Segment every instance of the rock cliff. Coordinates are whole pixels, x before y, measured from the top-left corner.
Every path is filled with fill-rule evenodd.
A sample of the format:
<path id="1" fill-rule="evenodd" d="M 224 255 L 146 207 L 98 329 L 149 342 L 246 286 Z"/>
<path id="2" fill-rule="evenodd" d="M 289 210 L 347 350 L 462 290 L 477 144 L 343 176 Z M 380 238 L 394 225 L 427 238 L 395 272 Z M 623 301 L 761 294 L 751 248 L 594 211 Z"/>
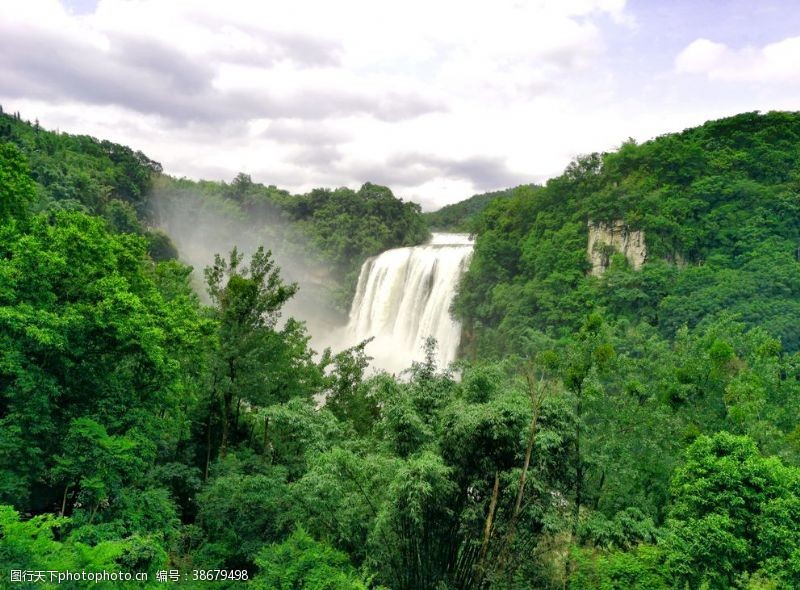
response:
<path id="1" fill-rule="evenodd" d="M 592 265 L 591 274 L 595 276 L 601 276 L 608 267 L 611 255 L 616 252 L 622 253 L 634 269 L 639 269 L 646 260 L 646 248 L 644 232 L 640 230 L 629 230 L 623 221 L 617 220 L 610 223 L 595 223 L 590 220 L 588 223 L 589 235 L 588 239 L 587 252 Z"/>

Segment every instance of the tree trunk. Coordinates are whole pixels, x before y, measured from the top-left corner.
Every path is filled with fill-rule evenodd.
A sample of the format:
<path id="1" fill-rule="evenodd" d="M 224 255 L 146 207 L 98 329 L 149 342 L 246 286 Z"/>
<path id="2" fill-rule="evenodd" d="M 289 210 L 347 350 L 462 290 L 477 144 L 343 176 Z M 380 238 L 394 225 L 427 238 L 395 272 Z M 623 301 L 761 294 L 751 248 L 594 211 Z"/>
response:
<path id="1" fill-rule="evenodd" d="M 269 417 L 265 415 L 264 422 L 263 447 L 263 456 L 265 463 L 267 460 L 269 449 Z"/>
<path id="2" fill-rule="evenodd" d="M 229 432 L 233 395 L 233 390 L 236 377 L 235 363 L 233 358 L 228 360 L 229 372 L 229 383 L 223 397 L 223 414 L 222 435 L 220 451 L 220 456 L 224 458 L 227 453 L 229 438 Z"/>
<path id="3" fill-rule="evenodd" d="M 485 523 L 483 539 L 480 551 L 479 560 L 477 569 L 478 581 L 482 580 L 485 566 L 485 560 L 492 531 L 499 493 L 499 473 L 497 470 L 495 473 L 493 489 L 488 512 Z"/>
<path id="4" fill-rule="evenodd" d="M 60 515 L 61 516 L 63 517 L 65 515 L 65 511 L 68 494 L 69 489 L 69 485 L 68 483 L 65 487 L 61 506 Z"/>
<path id="5" fill-rule="evenodd" d="M 222 458 L 226 457 L 229 437 L 229 425 L 230 407 L 232 400 L 232 394 L 226 392 L 224 396 L 222 416 L 222 430 L 220 450 L 220 455 Z"/>
<path id="6" fill-rule="evenodd" d="M 578 398 L 576 408 L 576 429 L 575 446 L 576 476 L 574 490 L 574 499 L 573 516 L 572 531 L 573 537 L 577 532 L 580 510 L 583 499 L 583 486 L 584 472 L 581 454 L 581 431 L 582 409 L 582 388 L 578 387 Z"/>
<path id="7" fill-rule="evenodd" d="M 209 417 L 207 422 L 206 449 L 206 456 L 204 476 L 204 481 L 208 481 L 210 463 L 211 455 L 211 415 L 209 412 Z"/>
<path id="8" fill-rule="evenodd" d="M 508 528 L 497 562 L 497 566 L 501 571 L 505 566 L 511 546 L 515 538 L 516 526 L 521 510 L 532 453 L 535 441 L 538 419 L 545 393 L 544 384 L 541 377 L 537 382 L 531 368 L 526 371 L 526 378 L 532 406 L 532 413 L 526 450 L 519 486 Z"/>
<path id="9" fill-rule="evenodd" d="M 522 503 L 532 452 L 535 440 L 539 409 L 538 405 L 534 409 L 531 421 L 529 435 L 523 469 L 520 478 L 520 482 L 512 516 L 512 533 L 520 512 L 520 508 Z"/>
<path id="10" fill-rule="evenodd" d="M 583 487 L 584 471 L 581 454 L 581 431 L 582 409 L 582 385 L 578 385 L 576 392 L 577 397 L 576 410 L 575 454 L 575 472 L 574 501 L 571 531 L 571 541 L 574 542 L 577 535 L 580 516 L 580 510 L 583 500 Z M 565 560 L 565 580 L 569 580 L 571 576 L 572 568 L 571 558 L 568 555 Z"/>

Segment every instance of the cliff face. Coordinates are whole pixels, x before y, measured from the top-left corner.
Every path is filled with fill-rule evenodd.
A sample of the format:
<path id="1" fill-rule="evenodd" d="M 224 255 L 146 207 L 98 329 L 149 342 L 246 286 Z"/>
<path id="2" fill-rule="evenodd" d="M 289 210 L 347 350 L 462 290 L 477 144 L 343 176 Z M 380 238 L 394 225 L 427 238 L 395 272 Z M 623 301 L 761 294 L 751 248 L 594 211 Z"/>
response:
<path id="1" fill-rule="evenodd" d="M 592 276 L 601 276 L 608 267 L 611 255 L 616 252 L 622 253 L 634 269 L 638 270 L 646 260 L 646 248 L 644 232 L 640 230 L 630 231 L 622 220 L 617 220 L 610 223 L 600 223 L 588 222 L 589 235 L 587 249 L 587 253 L 592 265 L 591 272 Z"/>

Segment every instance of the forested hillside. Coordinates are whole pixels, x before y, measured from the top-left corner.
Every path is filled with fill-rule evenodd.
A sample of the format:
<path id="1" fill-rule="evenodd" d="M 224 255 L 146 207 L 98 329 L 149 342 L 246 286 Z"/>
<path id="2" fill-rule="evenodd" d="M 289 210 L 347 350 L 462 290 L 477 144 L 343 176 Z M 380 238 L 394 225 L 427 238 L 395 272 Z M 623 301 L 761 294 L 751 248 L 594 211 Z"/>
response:
<path id="1" fill-rule="evenodd" d="M 478 194 L 459 202 L 445 206 L 435 211 L 423 214 L 430 228 L 437 230 L 459 232 L 470 232 L 475 220 L 479 215 L 493 200 L 507 198 L 513 195 L 513 189 L 504 190 Z"/>
<path id="2" fill-rule="evenodd" d="M 583 157 L 544 187 L 521 187 L 508 198 L 494 198 L 476 220 L 477 246 L 456 305 L 467 339 L 457 373 L 435 366 L 432 341 L 425 362 L 413 364 L 402 378 L 370 373 L 363 347 L 313 354 L 304 324 L 283 313 L 298 291 L 265 249 L 223 251 L 209 257 L 203 273 L 206 305 L 191 286 L 190 268 L 153 248 L 154 228 L 172 207 L 196 226 L 211 218 L 234 227 L 280 227 L 264 239 L 292 243 L 301 233 L 321 262 L 350 277 L 358 257 L 428 236 L 417 207 L 399 202 L 383 186 L 314 191 L 299 198 L 241 176 L 229 184 L 169 179 L 147 157 L 113 144 L 47 132 L 8 116 L 1 118 L 0 167 L 0 584 L 12 569 L 148 572 L 148 582 L 92 584 L 20 583 L 17 588 L 162 587 L 157 571 L 180 570 L 186 588 L 373 589 L 790 589 L 800 587 L 800 338 L 797 333 L 800 114 L 741 115 L 639 145 L 627 142 L 616 153 Z M 640 268 L 606 244 L 602 277 L 593 275 L 588 249 L 589 223 L 623 223 L 630 232 L 643 231 L 648 254 Z"/>
<path id="3" fill-rule="evenodd" d="M 253 182 L 248 175 L 240 174 L 230 183 L 201 181 L 197 182 L 163 176 L 156 180 L 154 194 L 156 219 L 179 241 L 186 237 L 187 248 L 200 249 L 210 241 L 225 244 L 266 243 L 294 275 L 326 275 L 328 287 L 316 301 L 317 305 L 331 305 L 340 316 L 348 311 L 361 265 L 366 259 L 387 249 L 418 244 L 427 240 L 430 234 L 417 204 L 398 200 L 387 187 L 366 183 L 357 191 L 348 188 L 316 189 L 304 195 L 291 195 L 287 191 Z"/>
<path id="4" fill-rule="evenodd" d="M 112 231 L 142 235 L 147 238 L 149 252 L 155 259 L 167 259 L 176 257 L 174 247 L 164 233 L 152 228 L 147 229 L 150 212 L 150 196 L 153 177 L 161 172 L 161 165 L 143 154 L 128 147 L 87 136 L 53 132 L 41 128 L 37 120 L 34 124 L 21 119 L 18 114 L 4 114 L 0 106 L 0 141 L 7 150 L 13 145 L 20 150 L 30 164 L 30 173 L 36 194 L 33 212 L 79 211 L 104 218 Z"/>
<path id="5" fill-rule="evenodd" d="M 530 351 L 529 342 L 545 331 L 559 337 L 576 332 L 588 310 L 602 309 L 609 317 L 652 326 L 671 339 L 682 326 L 707 326 L 727 313 L 735 313 L 750 327 L 760 326 L 778 338 L 789 351 L 800 349 L 800 333 L 794 320 L 800 312 L 800 249 L 800 222 L 798 196 L 800 185 L 800 117 L 793 113 L 747 113 L 637 145 L 630 141 L 612 154 L 583 156 L 544 188 L 518 188 L 513 199 L 493 200 L 474 228 L 479 236 L 474 260 L 457 307 L 470 332 L 476 327 L 477 350 L 493 352 Z M 589 275 L 587 222 L 613 222 L 621 219 L 630 230 L 644 230 L 649 258 L 641 272 L 634 272 L 617 256 L 601 280 Z"/>

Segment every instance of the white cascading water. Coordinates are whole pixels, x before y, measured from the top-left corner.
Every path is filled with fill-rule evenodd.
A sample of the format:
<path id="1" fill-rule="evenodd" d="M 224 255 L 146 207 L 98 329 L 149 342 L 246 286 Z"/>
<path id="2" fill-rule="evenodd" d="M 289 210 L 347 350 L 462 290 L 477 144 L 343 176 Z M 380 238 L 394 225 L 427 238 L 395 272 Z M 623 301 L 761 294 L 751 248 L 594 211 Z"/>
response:
<path id="1" fill-rule="evenodd" d="M 366 261 L 361 269 L 356 293 L 351 309 L 347 330 L 348 338 L 353 344 L 374 336 L 366 350 L 376 367 L 395 372 L 408 368 L 413 360 L 420 360 L 424 357 L 423 346 L 425 339 L 432 335 L 437 341 L 437 360 L 440 367 L 445 367 L 456 358 L 461 334 L 460 324 L 451 317 L 449 311 L 459 279 L 468 266 L 473 244 L 467 234 L 434 233 L 430 242 L 426 245 L 388 250 Z"/>

